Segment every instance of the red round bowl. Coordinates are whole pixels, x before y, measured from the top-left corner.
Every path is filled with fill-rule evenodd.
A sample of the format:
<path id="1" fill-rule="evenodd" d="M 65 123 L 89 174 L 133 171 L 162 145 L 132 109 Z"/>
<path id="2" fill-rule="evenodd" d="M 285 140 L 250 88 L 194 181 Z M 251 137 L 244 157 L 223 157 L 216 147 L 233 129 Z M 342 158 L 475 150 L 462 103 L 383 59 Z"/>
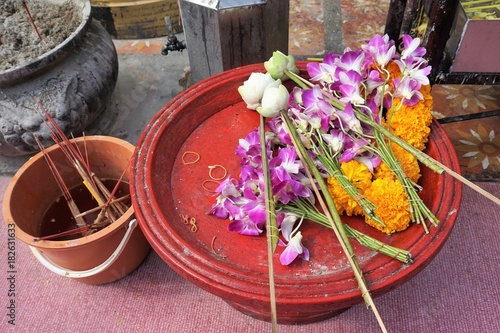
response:
<path id="1" fill-rule="evenodd" d="M 252 72 L 265 72 L 262 63 L 229 70 L 204 80 L 182 92 L 159 111 L 142 133 L 132 159 L 131 191 L 134 208 L 142 230 L 153 248 L 168 265 L 184 278 L 205 290 L 220 297 L 239 311 L 262 320 L 270 320 L 270 305 L 266 237 L 244 236 L 227 230 L 228 221 L 207 214 L 215 200 L 214 193 L 207 188 L 217 186 L 210 179 L 209 168 L 221 164 L 233 178 L 239 176 L 239 158 L 234 154 L 238 141 L 260 124 L 258 113 L 247 109 L 237 90 Z M 303 243 L 311 252 L 310 261 L 297 260 L 288 266 L 282 266 L 278 259 L 283 248 L 279 247 L 274 257 L 274 267 L 278 323 L 292 324 L 312 322 L 329 318 L 350 307 L 363 301 L 354 276 L 333 232 L 312 222 L 302 225 Z M 427 235 L 422 226 L 414 223 L 407 231 L 392 235 L 385 235 L 366 225 L 361 218 L 343 218 L 346 223 L 388 244 L 411 251 L 415 261 L 407 266 L 396 260 L 369 250 L 352 241 L 359 263 L 374 297 L 384 294 L 409 280 L 426 267 L 442 248 L 452 229 L 459 209 L 462 190 L 461 183 L 447 174 L 439 175 L 422 166 L 421 184 L 425 188 L 420 194 L 424 201 L 441 222 L 437 227 L 431 227 Z M 455 171 L 459 171 L 458 160 L 449 139 L 440 125 L 434 121 L 426 153 Z M 192 230 L 192 225 L 184 223 L 180 215 L 195 219 L 197 231 Z M 222 167 L 212 168 L 212 177 L 223 176 Z M 299 69 L 305 74 L 305 62 L 298 62 Z M 195 160 L 195 152 L 201 157 L 195 164 L 184 163 Z"/>

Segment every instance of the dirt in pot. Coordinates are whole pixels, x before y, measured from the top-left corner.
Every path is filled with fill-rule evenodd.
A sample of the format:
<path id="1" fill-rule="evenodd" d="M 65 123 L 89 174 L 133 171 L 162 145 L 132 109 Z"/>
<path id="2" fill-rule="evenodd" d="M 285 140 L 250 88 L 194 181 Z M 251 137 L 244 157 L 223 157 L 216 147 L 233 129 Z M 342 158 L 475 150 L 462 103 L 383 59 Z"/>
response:
<path id="1" fill-rule="evenodd" d="M 0 72 L 22 65 L 53 49 L 60 44 L 76 30 L 82 21 L 82 10 L 74 2 L 70 0 L 60 3 L 54 3 L 44 0 L 2 0 L 0 4 Z M 30 14 L 34 23 L 34 27 L 30 19 Z"/>

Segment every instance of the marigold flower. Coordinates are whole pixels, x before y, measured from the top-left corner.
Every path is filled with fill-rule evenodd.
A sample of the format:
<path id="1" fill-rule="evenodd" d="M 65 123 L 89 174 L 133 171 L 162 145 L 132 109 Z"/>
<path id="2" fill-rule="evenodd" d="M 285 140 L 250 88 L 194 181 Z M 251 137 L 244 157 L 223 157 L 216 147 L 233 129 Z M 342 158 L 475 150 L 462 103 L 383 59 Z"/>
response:
<path id="1" fill-rule="evenodd" d="M 373 181 L 370 187 L 365 190 L 365 197 L 376 205 L 375 214 L 385 223 L 385 227 L 365 216 L 365 222 L 377 229 L 387 234 L 403 231 L 409 227 L 411 219 L 409 209 L 409 204 L 406 192 L 400 182 L 392 179 L 380 178 Z"/>
<path id="2" fill-rule="evenodd" d="M 327 181 L 329 191 L 335 203 L 337 209 L 340 214 L 344 213 L 349 216 L 356 215 L 363 215 L 363 210 L 351 196 L 346 192 L 335 178 L 336 177 L 329 177 Z M 348 161 L 350 162 L 341 163 L 341 168 L 343 172 L 348 179 L 360 192 L 362 194 L 366 188 L 370 187 L 372 180 L 372 175 L 367 166 L 364 164 L 355 160 Z"/>
<path id="3" fill-rule="evenodd" d="M 410 106 L 401 103 L 401 99 L 397 98 L 393 99 L 393 107 L 386 117 L 390 117 L 390 130 L 416 148 L 422 150 L 425 148 L 430 132 L 430 127 L 433 118 L 431 113 L 432 105 L 432 98 L 428 86 L 423 86 L 420 90 L 424 98 L 414 105 Z"/>

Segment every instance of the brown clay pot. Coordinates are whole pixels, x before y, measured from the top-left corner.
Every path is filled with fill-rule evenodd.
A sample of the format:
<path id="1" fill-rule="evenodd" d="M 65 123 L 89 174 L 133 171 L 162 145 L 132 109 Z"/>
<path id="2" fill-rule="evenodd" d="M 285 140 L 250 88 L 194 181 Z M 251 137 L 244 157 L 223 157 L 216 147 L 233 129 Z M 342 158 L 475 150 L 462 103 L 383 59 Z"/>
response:
<path id="1" fill-rule="evenodd" d="M 39 260 L 47 267 L 57 273 L 88 284 L 100 284 L 107 283 L 120 279 L 132 271 L 141 263 L 148 253 L 150 246 L 134 219 L 134 210 L 131 206 L 123 216 L 105 228 L 91 235 L 67 241 L 35 240 L 39 235 L 38 230 L 45 212 L 61 194 L 41 151 L 25 163 L 13 177 L 5 193 L 3 205 L 3 213 L 6 224 L 15 224 L 16 238 L 28 245 Z M 129 161 L 134 151 L 134 145 L 120 139 L 106 136 L 89 136 L 70 140 L 77 143 L 82 152 L 85 143 L 92 169 L 99 178 L 119 179 L 124 170 L 128 170 Z M 54 145 L 47 149 L 68 188 L 73 188 L 81 184 L 81 178 L 58 146 Z M 128 182 L 129 176 L 127 171 L 123 179 Z"/>

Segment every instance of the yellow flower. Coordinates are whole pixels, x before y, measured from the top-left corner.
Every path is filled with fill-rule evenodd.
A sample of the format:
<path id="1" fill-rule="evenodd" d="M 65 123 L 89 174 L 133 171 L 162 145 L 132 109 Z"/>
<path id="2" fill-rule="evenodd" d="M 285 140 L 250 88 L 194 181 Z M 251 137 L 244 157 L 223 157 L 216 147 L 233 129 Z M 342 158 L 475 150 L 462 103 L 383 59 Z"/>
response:
<path id="1" fill-rule="evenodd" d="M 414 182 L 417 183 L 421 175 L 420 172 L 420 167 L 417 159 L 410 153 L 393 142 L 391 145 L 394 155 L 399 162 L 406 176 Z M 374 178 L 391 178 L 395 180 L 396 178 L 394 174 L 390 168 L 383 162 L 379 166 L 375 168 L 374 173 Z"/>
<path id="2" fill-rule="evenodd" d="M 380 178 L 373 181 L 371 186 L 365 190 L 365 197 L 376 205 L 375 214 L 383 221 L 386 226 L 385 227 L 365 216 L 365 221 L 366 223 L 383 232 L 389 234 L 405 230 L 410 224 L 411 219 L 409 211 L 409 204 L 406 192 L 400 182 L 392 179 Z"/>
<path id="3" fill-rule="evenodd" d="M 431 112 L 433 105 L 433 101 L 429 86 L 422 86 L 420 90 L 424 98 L 414 105 L 410 106 L 401 103 L 401 99 L 397 98 L 394 98 L 392 108 L 386 117 L 390 120 L 390 130 L 416 148 L 422 150 L 425 148 L 430 132 L 430 126 L 432 122 L 432 116 Z"/>
<path id="4" fill-rule="evenodd" d="M 349 216 L 356 215 L 363 215 L 363 210 L 350 196 L 333 176 L 327 179 L 328 189 L 334 201 L 339 214 L 343 214 L 344 213 Z M 355 160 L 350 161 L 345 163 L 341 163 L 341 169 L 349 181 L 359 190 L 361 194 L 371 185 L 372 175 L 366 165 Z"/>

